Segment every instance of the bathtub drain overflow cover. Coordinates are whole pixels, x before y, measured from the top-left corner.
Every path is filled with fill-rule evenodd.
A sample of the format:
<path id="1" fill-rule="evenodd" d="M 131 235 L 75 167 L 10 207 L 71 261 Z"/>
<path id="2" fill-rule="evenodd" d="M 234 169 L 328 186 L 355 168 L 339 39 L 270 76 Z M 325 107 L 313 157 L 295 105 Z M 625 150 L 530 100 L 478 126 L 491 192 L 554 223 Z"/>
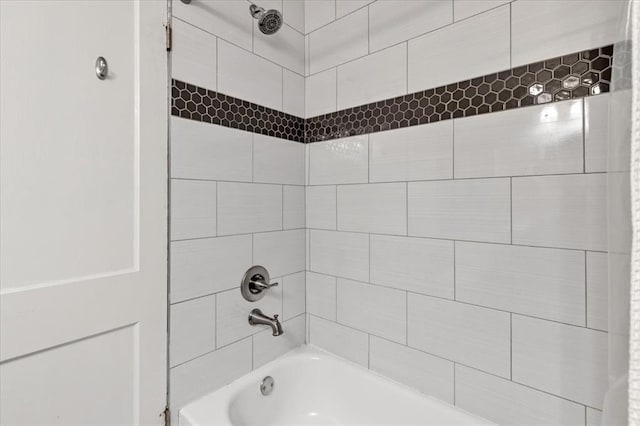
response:
<path id="1" fill-rule="evenodd" d="M 266 376 L 262 381 L 260 386 L 260 390 L 263 395 L 269 395 L 272 393 L 274 386 L 274 379 L 270 376 Z"/>

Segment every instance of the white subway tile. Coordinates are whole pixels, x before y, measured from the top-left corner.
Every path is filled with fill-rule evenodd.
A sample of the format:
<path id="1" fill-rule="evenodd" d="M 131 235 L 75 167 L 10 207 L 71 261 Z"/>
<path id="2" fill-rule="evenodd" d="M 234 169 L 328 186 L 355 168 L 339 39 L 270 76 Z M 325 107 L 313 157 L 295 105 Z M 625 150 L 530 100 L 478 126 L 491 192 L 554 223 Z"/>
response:
<path id="1" fill-rule="evenodd" d="M 217 38 L 202 30 L 178 19 L 173 20 L 172 37 L 173 35 L 171 59 L 172 63 L 171 72 L 171 77 L 186 82 L 205 88 L 212 90 L 216 90 L 217 86 Z"/>
<path id="2" fill-rule="evenodd" d="M 222 38 L 247 50 L 251 50 L 252 44 L 252 35 L 254 20 L 247 11 L 248 7 L 245 2 L 234 0 L 198 0 L 197 2 L 193 2 L 186 4 L 180 1 L 172 2 L 172 12 L 173 16 L 198 27 L 212 34 Z"/>
<path id="3" fill-rule="evenodd" d="M 254 369 L 259 367 L 267 363 L 305 343 L 305 318 L 303 314 L 295 318 L 285 321 L 282 325 L 284 333 L 276 338 L 272 334 L 271 330 L 264 330 L 254 335 L 253 339 L 253 365 Z"/>
<path id="4" fill-rule="evenodd" d="M 409 235 L 414 236 L 506 243 L 510 242 L 510 185 L 509 178 L 503 179 L 479 179 L 456 181 L 408 182 Z"/>
<path id="5" fill-rule="evenodd" d="M 368 54 L 368 8 L 364 8 L 329 24 L 310 34 L 309 40 L 310 54 L 310 73 L 313 74 Z"/>
<path id="6" fill-rule="evenodd" d="M 324 142 L 317 142 L 310 144 L 310 184 L 315 185 L 361 183 L 366 183 L 368 180 L 368 135 L 363 135 L 346 138 L 332 140 Z"/>
<path id="7" fill-rule="evenodd" d="M 169 356 L 171 368 L 203 354 L 215 350 L 215 296 L 211 295 L 171 305 L 170 310 Z"/>
<path id="8" fill-rule="evenodd" d="M 305 13 L 304 0 L 283 0 L 283 19 L 285 23 L 291 26 L 300 32 L 304 34 L 305 32 Z"/>
<path id="9" fill-rule="evenodd" d="M 606 174 L 588 174 L 585 175 L 549 176 L 522 178 L 513 178 L 512 185 L 513 243 L 519 244 L 603 251 L 607 249 L 606 214 L 607 199 L 606 194 Z"/>
<path id="10" fill-rule="evenodd" d="M 412 347 L 507 378 L 510 374 L 510 313 L 493 310 L 441 299 L 409 293 L 408 298 L 408 344 Z"/>
<path id="11" fill-rule="evenodd" d="M 370 134 L 370 182 L 406 181 L 440 179 L 449 179 L 453 177 L 453 119 L 430 124 L 416 126 Z"/>
<path id="12" fill-rule="evenodd" d="M 396 343 L 373 336 L 371 336 L 370 345 L 370 369 L 399 382 L 414 388 L 428 395 L 433 396 L 450 404 L 454 404 L 454 363 Z"/>
<path id="13" fill-rule="evenodd" d="M 305 28 L 306 33 L 309 33 L 330 22 L 335 19 L 335 0 L 304 0 Z"/>
<path id="14" fill-rule="evenodd" d="M 455 21 L 462 20 L 496 7 L 509 3 L 512 0 L 453 0 L 453 16 Z"/>
<path id="15" fill-rule="evenodd" d="M 450 83 L 510 68 L 510 22 L 509 5 L 494 10 L 454 24 L 409 41 L 409 93 Z M 434 66 L 434 58 L 437 58 L 437 66 Z"/>
<path id="16" fill-rule="evenodd" d="M 337 188 L 334 184 L 329 186 L 310 186 L 306 187 L 306 225 L 309 228 L 336 230 L 337 210 L 336 206 Z"/>
<path id="17" fill-rule="evenodd" d="M 626 1 L 611 0 L 599 1 L 593 0 L 547 1 L 542 8 L 536 1 L 517 1 L 512 3 L 512 65 L 517 66 L 570 53 L 611 44 L 619 40 L 620 33 L 619 29 L 621 13 L 626 5 Z"/>
<path id="18" fill-rule="evenodd" d="M 216 235 L 216 182 L 171 179 L 171 200 L 170 204 L 171 236 L 172 240 L 207 237 L 211 237 Z"/>
<path id="19" fill-rule="evenodd" d="M 454 249 L 452 241 L 434 240 L 419 238 L 371 235 L 371 282 L 418 293 L 453 299 L 454 295 Z"/>
<path id="20" fill-rule="evenodd" d="M 212 238 L 172 242 L 170 248 L 171 255 L 170 264 L 170 299 L 173 303 L 217 292 L 237 286 L 242 273 L 252 265 L 251 250 L 251 235 Z"/>
<path id="21" fill-rule="evenodd" d="M 270 327 L 262 325 L 253 326 L 248 323 L 248 314 L 254 309 L 259 309 L 266 315 L 271 317 L 275 314 L 282 316 L 282 287 L 271 287 L 262 299 L 256 302 L 249 302 L 244 299 L 239 288 L 236 288 L 216 294 L 216 343 L 218 348 L 222 347 L 248 336 L 255 334 L 263 330 L 267 330 L 271 331 Z"/>
<path id="22" fill-rule="evenodd" d="M 274 34 L 266 35 L 259 30 L 254 31 L 254 45 L 253 49 L 254 53 L 270 60 L 286 68 L 299 74 L 304 74 L 304 54 L 305 44 L 304 35 L 287 25 L 282 25 L 280 29 Z"/>
<path id="23" fill-rule="evenodd" d="M 607 370 L 607 333 L 543 320 L 513 315 L 512 324 L 512 380 L 601 410 L 608 381 Z"/>
<path id="24" fill-rule="evenodd" d="M 455 254 L 456 264 L 456 300 L 537 317 L 585 326 L 585 264 L 584 253 L 580 251 L 475 243 L 456 242 Z"/>
<path id="25" fill-rule="evenodd" d="M 315 272 L 362 281 L 369 281 L 369 238 L 368 234 L 311 230 L 309 247 L 310 255 L 310 269 Z"/>
<path id="26" fill-rule="evenodd" d="M 607 171 L 607 151 L 609 136 L 609 94 L 604 94 L 599 96 L 592 96 L 584 98 L 585 118 L 585 172 L 603 172 Z"/>
<path id="27" fill-rule="evenodd" d="M 254 263 L 266 267 L 272 276 L 283 276 L 299 272 L 305 270 L 305 234 L 304 229 L 286 231 L 261 233 L 254 235 Z"/>
<path id="28" fill-rule="evenodd" d="M 178 412 L 185 404 L 221 387 L 250 372 L 252 368 L 252 342 L 249 338 L 203 356 L 171 369 L 169 380 L 170 398 L 172 411 Z"/>
<path id="29" fill-rule="evenodd" d="M 608 280 L 608 253 L 587 252 L 586 257 L 586 261 L 587 299 L 587 327 L 608 331 L 608 295 L 609 291 Z"/>
<path id="30" fill-rule="evenodd" d="M 306 298 L 305 291 L 305 272 L 303 271 L 298 273 L 286 276 L 282 278 L 283 294 L 283 319 L 286 320 L 293 318 L 302 314 L 305 312 L 305 303 Z"/>
<path id="31" fill-rule="evenodd" d="M 218 235 L 224 235 L 278 230 L 282 230 L 282 187 L 278 185 L 218 182 Z"/>
<path id="32" fill-rule="evenodd" d="M 272 183 L 302 185 L 304 184 L 304 144 L 259 134 L 254 134 L 253 150 L 254 150 L 253 160 L 254 164 L 253 178 L 254 182 L 265 183 Z"/>
<path id="33" fill-rule="evenodd" d="M 406 321 L 407 304 L 406 292 L 389 288 L 338 278 L 337 283 L 337 322 L 401 343 L 406 343 L 406 332 L 407 326 Z"/>
<path id="34" fill-rule="evenodd" d="M 368 336 L 367 334 L 339 324 L 316 317 L 311 316 L 309 325 L 310 343 L 365 367 L 368 367 Z"/>
<path id="35" fill-rule="evenodd" d="M 337 224 L 338 230 L 402 235 L 406 235 L 407 229 L 407 190 L 406 183 L 384 183 L 380 184 L 346 185 L 337 187 Z"/>
<path id="36" fill-rule="evenodd" d="M 325 318 L 334 321 L 336 320 L 336 278 L 311 272 L 306 272 L 306 311 L 311 314 Z"/>
<path id="37" fill-rule="evenodd" d="M 373 52 L 435 30 L 452 22 L 452 0 L 423 0 L 419 1 L 407 0 L 378 0 L 369 6 L 370 20 L 370 50 Z"/>
<path id="38" fill-rule="evenodd" d="M 375 1 L 376 0 L 336 0 L 336 18 L 339 18 L 357 10 Z"/>
<path id="39" fill-rule="evenodd" d="M 306 77 L 305 82 L 306 91 L 305 96 L 305 117 L 313 117 L 336 111 L 337 111 L 337 68 L 332 68 L 325 71 Z"/>
<path id="40" fill-rule="evenodd" d="M 337 102 L 338 110 L 402 95 L 407 93 L 407 44 L 401 44 L 366 56 L 337 67 Z"/>
<path id="41" fill-rule="evenodd" d="M 283 112 L 302 118 L 305 117 L 305 78 L 302 76 L 286 69 L 283 69 Z M 292 1 L 291 0 L 287 0 L 286 2 Z"/>
<path id="42" fill-rule="evenodd" d="M 222 40 L 218 40 L 218 91 L 222 93 L 274 109 L 282 110 L 283 100 L 282 68 L 277 65 L 247 51 Z M 250 18 L 250 13 L 246 12 Z"/>
<path id="43" fill-rule="evenodd" d="M 574 173 L 582 173 L 583 166 L 582 100 L 571 100 L 551 104 L 515 109 L 498 113 L 481 115 L 455 120 L 455 178 Z"/>
<path id="44" fill-rule="evenodd" d="M 219 180 L 251 181 L 252 175 L 252 140 L 251 133 L 207 123 L 175 117 L 171 117 L 171 178 L 185 178 Z"/>
<path id="45" fill-rule="evenodd" d="M 590 407 L 586 407 L 586 426 L 601 426 L 602 424 L 602 411 L 594 409 Z"/>
<path id="46" fill-rule="evenodd" d="M 285 186 L 283 188 L 283 223 L 284 229 L 299 229 L 305 227 L 305 186 Z"/>
<path id="47" fill-rule="evenodd" d="M 456 406 L 475 414 L 502 425 L 581 425 L 584 421 L 584 410 L 583 406 L 525 386 L 470 368 L 460 365 L 455 365 Z"/>

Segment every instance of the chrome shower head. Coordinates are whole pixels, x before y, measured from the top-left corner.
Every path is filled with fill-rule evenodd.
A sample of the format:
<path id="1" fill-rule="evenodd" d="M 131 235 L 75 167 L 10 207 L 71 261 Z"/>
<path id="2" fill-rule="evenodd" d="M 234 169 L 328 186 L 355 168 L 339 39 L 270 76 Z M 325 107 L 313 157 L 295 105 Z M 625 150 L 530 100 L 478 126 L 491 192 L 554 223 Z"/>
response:
<path id="1" fill-rule="evenodd" d="M 258 20 L 258 25 L 261 32 L 267 35 L 271 35 L 277 32 L 281 27 L 283 22 L 281 13 L 274 9 L 269 10 L 265 11 L 264 8 L 258 6 L 252 3 L 250 7 L 250 12 L 253 17 Z"/>

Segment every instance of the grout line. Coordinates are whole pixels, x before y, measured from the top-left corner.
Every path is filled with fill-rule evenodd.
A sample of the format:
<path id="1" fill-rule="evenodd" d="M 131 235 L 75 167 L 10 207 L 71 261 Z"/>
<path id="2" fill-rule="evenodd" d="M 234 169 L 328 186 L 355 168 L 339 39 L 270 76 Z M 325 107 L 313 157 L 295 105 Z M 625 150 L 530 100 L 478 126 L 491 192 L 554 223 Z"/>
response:
<path id="1" fill-rule="evenodd" d="M 368 5 L 367 4 L 366 10 L 367 8 L 367 45 L 368 55 L 372 54 L 371 53 L 371 45 L 370 41 L 371 33 L 370 14 L 370 9 Z"/>
<path id="2" fill-rule="evenodd" d="M 585 98 L 581 98 L 582 108 L 582 139 L 583 161 L 583 173 L 586 173 L 586 123 L 587 117 L 586 112 L 586 102 Z"/>
<path id="3" fill-rule="evenodd" d="M 510 336 L 509 340 L 510 346 L 510 362 L 509 366 L 510 368 L 509 379 L 512 380 L 513 378 L 513 313 L 509 313 Z"/>
<path id="4" fill-rule="evenodd" d="M 510 68 L 514 67 L 513 66 L 513 50 L 512 21 L 513 23 L 512 14 L 512 5 L 510 2 L 508 6 L 509 8 L 509 56 Z"/>
<path id="5" fill-rule="evenodd" d="M 216 85 L 215 90 L 218 91 L 219 84 L 218 79 L 219 81 L 219 39 L 216 35 L 215 45 L 216 43 Z"/>
<path id="6" fill-rule="evenodd" d="M 372 335 L 377 338 L 397 345 L 406 347 L 424 354 L 444 360 L 454 364 L 454 369 L 456 365 L 471 369 L 496 378 L 506 381 L 510 381 L 520 386 L 543 393 L 550 396 L 577 404 L 581 406 L 585 406 L 585 404 L 544 390 L 533 387 L 524 383 L 512 380 L 508 378 L 479 368 L 471 365 L 462 363 L 458 361 L 413 346 L 405 345 L 394 340 L 366 332 L 360 329 L 341 323 L 328 320 L 327 319 L 314 314 L 307 314 L 311 317 L 314 317 L 324 321 L 332 322 L 342 327 L 361 333 Z M 586 407 L 597 409 L 595 410 L 601 411 L 602 410 L 588 406 Z"/>
<path id="7" fill-rule="evenodd" d="M 509 179 L 510 188 L 509 191 L 510 199 L 509 197 L 510 205 L 510 221 L 509 225 L 510 233 L 510 244 L 513 245 L 513 179 L 511 176 Z"/>
<path id="8" fill-rule="evenodd" d="M 456 267 L 457 269 L 456 260 L 456 241 L 453 241 L 453 300 L 457 302 L 456 295 Z"/>
<path id="9" fill-rule="evenodd" d="M 215 322 L 214 333 L 214 347 L 217 348 L 218 346 L 218 315 L 217 294 L 214 294 L 214 305 L 215 313 L 214 318 Z"/>
<path id="10" fill-rule="evenodd" d="M 409 235 L 386 233 L 357 231 L 349 230 L 340 230 L 321 228 L 308 228 L 306 229 L 322 232 L 338 232 L 356 234 L 367 234 L 391 237 L 420 238 L 419 239 L 442 241 L 454 241 L 464 243 L 488 244 L 506 246 L 523 247 L 569 251 L 576 252 L 576 251 L 581 252 L 585 250 L 584 248 L 571 248 L 547 246 L 541 246 L 522 244 L 512 244 L 508 242 L 495 242 L 475 240 L 469 240 L 449 238 L 435 237 L 415 235 Z M 604 250 L 600 250 L 586 249 L 587 251 L 597 253 L 608 253 Z M 275 231 L 261 231 L 258 233 L 277 232 L 281 232 L 277 230 Z M 243 234 L 232 234 L 235 235 L 245 235 Z M 185 240 L 177 240 L 181 242 Z"/>
<path id="11" fill-rule="evenodd" d="M 409 343 L 409 294 L 406 290 L 405 293 L 405 340 L 407 347 Z"/>
<path id="12" fill-rule="evenodd" d="M 239 45 L 238 44 L 213 33 L 190 22 L 175 16 L 173 18 L 178 20 L 186 24 L 206 33 L 235 47 L 273 64 L 286 69 L 304 78 L 306 73 L 299 74 L 299 72 L 289 68 L 288 67 L 276 62 L 269 58 L 261 55 L 253 51 L 253 35 L 252 38 L 252 45 L 251 50 Z M 216 48 L 220 45 L 217 43 Z M 284 24 L 288 26 L 290 25 Z"/>
<path id="13" fill-rule="evenodd" d="M 607 331 L 594 328 L 587 327 L 583 325 L 575 324 L 542 317 L 535 316 L 518 312 L 513 312 L 498 308 L 460 300 L 456 300 L 446 297 L 429 294 L 421 293 L 403 288 L 393 287 L 389 285 L 365 281 L 351 277 L 347 277 L 329 274 L 324 272 L 313 270 L 309 270 L 308 272 L 319 275 L 341 279 L 352 281 L 363 284 L 367 284 L 375 287 L 379 287 L 402 292 L 406 292 L 418 296 L 436 299 L 443 301 L 482 308 L 488 310 L 505 313 L 531 319 L 539 320 L 557 324 L 561 324 L 566 326 L 589 330 L 595 332 L 607 333 Z"/>
<path id="14" fill-rule="evenodd" d="M 218 181 L 215 182 L 216 188 L 216 229 L 216 236 L 220 235 L 219 234 L 218 226 L 219 214 L 219 196 Z"/>
<path id="15" fill-rule="evenodd" d="M 409 182 L 405 182 L 405 214 L 406 212 L 405 218 L 406 222 L 405 224 L 406 234 L 408 237 L 409 233 L 409 195 L 408 186 Z"/>
<path id="16" fill-rule="evenodd" d="M 373 51 L 371 51 L 368 45 L 368 53 L 337 64 L 338 65 L 343 65 L 366 57 L 371 54 L 379 52 L 383 50 L 398 46 L 403 43 L 407 43 L 431 33 L 442 30 L 448 27 L 455 25 L 460 22 L 468 20 L 483 14 L 491 12 L 502 7 L 507 7 L 506 3 L 468 17 L 456 22 L 452 22 L 419 34 L 407 39 Z M 332 24 L 338 20 L 325 24 L 325 25 L 307 34 L 308 35 L 312 34 L 319 29 Z M 317 71 L 313 73 L 309 72 L 309 76 L 312 76 L 328 69 L 332 67 L 330 67 Z M 374 3 L 371 3 L 358 9 L 368 8 Z M 357 11 L 355 11 L 345 16 L 349 16 Z M 343 16 L 339 19 L 345 18 Z"/>
<path id="17" fill-rule="evenodd" d="M 368 273 L 367 282 L 369 283 L 371 280 L 371 234 L 368 234 Z"/>
<path id="18" fill-rule="evenodd" d="M 406 41 L 406 56 L 405 60 L 406 74 L 406 85 L 405 94 L 409 94 L 409 50 L 408 41 Z"/>
<path id="19" fill-rule="evenodd" d="M 456 403 L 456 366 L 457 364 L 454 360 L 453 365 L 453 404 L 455 407 Z"/>
<path id="20" fill-rule="evenodd" d="M 368 351 L 367 352 L 367 368 L 370 369 L 370 361 L 371 355 L 370 357 L 371 351 L 371 343 L 370 345 L 371 339 L 371 335 L 369 332 L 367 335 L 368 339 L 367 346 Z"/>
<path id="21" fill-rule="evenodd" d="M 596 172 L 589 172 L 585 173 L 579 172 L 543 174 L 525 175 L 516 175 L 512 176 L 504 175 L 497 176 L 475 177 L 453 178 L 443 178 L 420 180 L 407 181 L 411 183 L 432 182 L 445 182 L 481 180 L 491 180 L 515 178 L 516 179 L 538 178 L 551 177 L 573 176 L 594 175 L 605 175 L 608 173 L 598 171 Z M 348 185 L 361 185 L 369 183 L 374 184 L 397 183 L 407 182 L 406 181 L 394 180 L 385 181 L 365 182 L 364 180 L 360 182 L 337 183 L 337 185 L 347 186 Z M 323 183 L 319 184 L 306 185 L 313 187 L 321 186 L 336 185 L 336 183 Z M 237 182 L 240 183 L 248 183 L 246 182 Z"/>
<path id="22" fill-rule="evenodd" d="M 585 296 L 584 300 L 585 316 L 585 327 L 589 328 L 588 327 L 588 273 L 588 263 L 587 261 L 588 257 L 587 252 L 585 249 L 584 256 L 584 274 L 585 278 L 584 283 Z"/>
<path id="23" fill-rule="evenodd" d="M 334 185 L 335 189 L 335 230 L 337 233 L 338 229 L 338 185 Z"/>

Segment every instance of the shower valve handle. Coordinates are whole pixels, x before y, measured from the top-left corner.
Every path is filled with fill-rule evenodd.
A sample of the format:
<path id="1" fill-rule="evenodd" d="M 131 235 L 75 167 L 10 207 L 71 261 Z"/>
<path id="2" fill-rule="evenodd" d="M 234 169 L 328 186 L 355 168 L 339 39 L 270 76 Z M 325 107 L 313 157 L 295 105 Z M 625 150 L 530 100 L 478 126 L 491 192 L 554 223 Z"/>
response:
<path id="1" fill-rule="evenodd" d="M 264 290 L 268 289 L 272 287 L 278 286 L 278 282 L 272 283 L 268 283 L 263 280 L 265 279 L 259 279 L 263 277 L 261 277 L 256 280 L 255 278 L 250 281 L 250 283 L 251 287 L 262 290 Z"/>

